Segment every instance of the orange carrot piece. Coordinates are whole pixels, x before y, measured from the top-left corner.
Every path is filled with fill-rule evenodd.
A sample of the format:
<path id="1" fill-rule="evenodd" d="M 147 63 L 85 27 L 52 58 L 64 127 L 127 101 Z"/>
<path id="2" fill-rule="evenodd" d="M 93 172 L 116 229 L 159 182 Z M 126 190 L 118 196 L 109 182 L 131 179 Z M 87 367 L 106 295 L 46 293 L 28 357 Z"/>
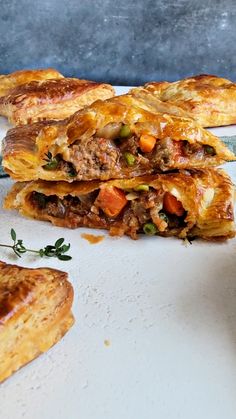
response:
<path id="1" fill-rule="evenodd" d="M 182 216 L 183 215 L 185 211 L 183 207 L 181 202 L 174 196 L 171 193 L 167 192 L 166 192 L 164 196 L 163 205 L 164 210 L 168 212 L 170 214 L 174 214 L 178 216 Z"/>
<path id="2" fill-rule="evenodd" d="M 155 146 L 156 142 L 156 138 L 154 136 L 147 134 L 142 134 L 139 141 L 139 146 L 142 152 L 147 153 L 151 152 Z"/>
<path id="3" fill-rule="evenodd" d="M 115 187 L 111 186 L 106 186 L 108 187 L 101 188 L 98 196 L 96 200 L 97 205 L 104 211 L 104 213 L 110 217 L 116 217 L 121 211 L 124 207 L 126 205 L 127 201 L 125 193 L 121 190 Z"/>

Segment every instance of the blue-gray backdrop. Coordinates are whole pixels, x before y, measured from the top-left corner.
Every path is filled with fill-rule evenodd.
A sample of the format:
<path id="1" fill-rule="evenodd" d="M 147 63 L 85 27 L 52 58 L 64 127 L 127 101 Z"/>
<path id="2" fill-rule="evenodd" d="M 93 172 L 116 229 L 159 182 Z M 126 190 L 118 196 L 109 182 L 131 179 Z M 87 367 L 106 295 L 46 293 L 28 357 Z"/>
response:
<path id="1" fill-rule="evenodd" d="M 107 81 L 117 84 L 132 85 L 155 79 L 173 80 L 196 73 L 208 73 L 222 75 L 235 80 L 236 54 L 236 0 L 88 0 L 0 0 L 0 74 L 23 68 L 29 68 L 54 66 L 66 75 Z"/>

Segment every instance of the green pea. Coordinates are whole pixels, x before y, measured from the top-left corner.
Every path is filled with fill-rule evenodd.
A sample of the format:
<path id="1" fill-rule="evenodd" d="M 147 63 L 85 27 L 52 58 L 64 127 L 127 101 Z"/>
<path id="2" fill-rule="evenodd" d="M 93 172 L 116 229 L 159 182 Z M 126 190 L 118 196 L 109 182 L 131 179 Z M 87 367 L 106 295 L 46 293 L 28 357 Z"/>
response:
<path id="1" fill-rule="evenodd" d="M 215 155 L 215 151 L 213 147 L 206 145 L 204 148 L 206 153 L 210 155 Z"/>
<path id="2" fill-rule="evenodd" d="M 124 157 L 128 166 L 133 166 L 135 164 L 136 158 L 134 155 L 128 152 L 125 152 L 124 155 Z"/>
<path id="3" fill-rule="evenodd" d="M 142 185 L 139 185 L 133 189 L 135 189 L 135 191 L 149 191 L 149 186 L 146 184 L 140 184 Z"/>
<path id="4" fill-rule="evenodd" d="M 121 127 L 119 135 L 121 138 L 125 138 L 129 136 L 131 133 L 130 127 L 127 125 L 125 124 Z"/>
<path id="5" fill-rule="evenodd" d="M 143 230 L 146 235 L 150 235 L 151 236 L 156 234 L 157 233 L 157 229 L 155 225 L 156 224 L 150 223 L 146 223 L 145 225 L 144 223 Z"/>

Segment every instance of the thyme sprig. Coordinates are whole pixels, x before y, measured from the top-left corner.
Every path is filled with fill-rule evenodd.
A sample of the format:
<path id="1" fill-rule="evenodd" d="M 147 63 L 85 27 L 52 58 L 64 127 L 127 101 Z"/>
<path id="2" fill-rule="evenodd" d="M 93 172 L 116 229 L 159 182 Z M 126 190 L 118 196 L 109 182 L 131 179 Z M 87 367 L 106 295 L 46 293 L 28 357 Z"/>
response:
<path id="1" fill-rule="evenodd" d="M 13 241 L 13 245 L 1 244 L 0 243 L 0 247 L 2 247 L 11 248 L 18 257 L 21 257 L 21 255 L 27 252 L 35 253 L 36 254 L 41 257 L 55 257 L 60 260 L 65 261 L 71 260 L 73 258 L 70 256 L 65 254 L 70 248 L 70 244 L 64 244 L 64 238 L 60 238 L 53 244 L 55 245 L 46 245 L 45 247 L 38 250 L 30 249 L 25 246 L 22 239 L 17 238 L 15 230 L 12 228 L 10 232 L 11 237 Z"/>
<path id="2" fill-rule="evenodd" d="M 51 152 L 48 151 L 48 153 L 45 153 L 45 157 L 44 159 L 46 163 L 44 166 L 45 169 L 48 170 L 54 170 L 58 167 L 59 161 L 59 156 L 57 156 L 57 155 L 53 157 Z"/>

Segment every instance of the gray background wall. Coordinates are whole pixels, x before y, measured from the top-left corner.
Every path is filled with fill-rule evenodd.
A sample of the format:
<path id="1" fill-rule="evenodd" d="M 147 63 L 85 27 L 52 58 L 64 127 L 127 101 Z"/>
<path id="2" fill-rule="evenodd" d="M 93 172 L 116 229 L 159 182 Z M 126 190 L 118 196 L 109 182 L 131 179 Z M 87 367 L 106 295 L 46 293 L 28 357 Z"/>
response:
<path id="1" fill-rule="evenodd" d="M 66 75 L 107 81 L 117 84 L 132 85 L 155 79 L 163 79 L 172 80 L 196 73 L 212 73 L 236 79 L 236 0 L 123 0 L 117 1 L 103 0 L 0 0 L 0 74 L 23 68 L 28 68 L 54 66 Z"/>

